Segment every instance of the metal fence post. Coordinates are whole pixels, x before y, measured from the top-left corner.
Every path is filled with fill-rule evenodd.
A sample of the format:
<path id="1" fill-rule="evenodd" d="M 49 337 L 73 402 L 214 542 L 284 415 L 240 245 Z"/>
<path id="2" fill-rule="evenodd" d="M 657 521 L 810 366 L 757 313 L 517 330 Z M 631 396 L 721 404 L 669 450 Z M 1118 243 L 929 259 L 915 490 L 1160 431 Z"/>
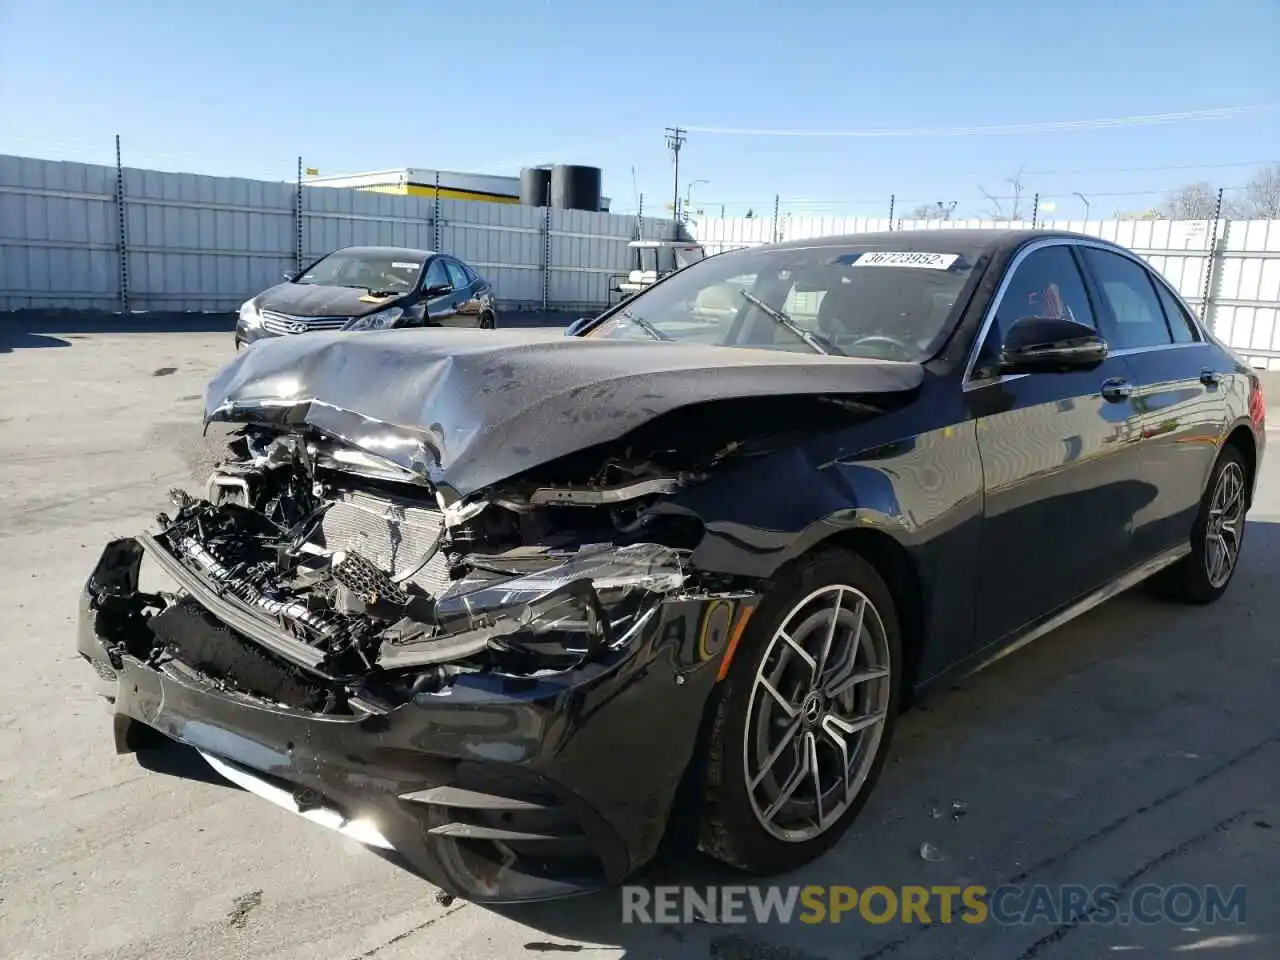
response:
<path id="1" fill-rule="evenodd" d="M 295 249 L 294 253 L 295 265 L 295 272 L 301 273 L 303 265 L 303 239 L 304 235 L 302 189 L 303 161 L 300 155 L 297 161 L 297 176 L 295 198 Z"/>
<path id="2" fill-rule="evenodd" d="M 1039 194 L 1038 192 L 1033 195 L 1033 206 L 1031 222 L 1032 229 L 1036 229 L 1038 220 L 1039 200 Z"/>
<path id="3" fill-rule="evenodd" d="M 551 239 L 552 209 L 550 205 L 544 207 L 543 240 L 542 289 L 541 294 L 542 311 L 547 311 L 549 302 L 551 259 Z"/>
<path id="4" fill-rule="evenodd" d="M 1209 327 L 1208 320 L 1213 291 L 1213 278 L 1217 259 L 1218 236 L 1220 219 L 1222 212 L 1224 189 L 1220 188 L 1217 194 L 1210 235 L 1204 277 L 1202 283 L 1201 321 Z"/>
<path id="5" fill-rule="evenodd" d="M 888 215 L 889 223 L 889 230 L 893 231 L 893 225 L 896 201 L 896 194 L 891 194 L 889 202 L 889 211 Z"/>
<path id="6" fill-rule="evenodd" d="M 772 230 L 772 242 L 779 242 L 780 214 L 780 195 L 775 194 L 775 200 L 773 213 Z"/>
<path id="7" fill-rule="evenodd" d="M 121 314 L 127 316 L 130 310 L 128 246 L 125 183 L 122 164 L 121 141 L 118 133 L 115 137 L 116 174 L 115 202 L 117 213 L 118 237 L 118 252 L 119 294 Z"/>
<path id="8" fill-rule="evenodd" d="M 440 251 L 442 242 L 442 230 L 440 206 L 440 173 L 436 170 L 434 184 L 434 191 L 432 215 L 432 229 L 433 233 L 432 246 L 433 250 Z"/>

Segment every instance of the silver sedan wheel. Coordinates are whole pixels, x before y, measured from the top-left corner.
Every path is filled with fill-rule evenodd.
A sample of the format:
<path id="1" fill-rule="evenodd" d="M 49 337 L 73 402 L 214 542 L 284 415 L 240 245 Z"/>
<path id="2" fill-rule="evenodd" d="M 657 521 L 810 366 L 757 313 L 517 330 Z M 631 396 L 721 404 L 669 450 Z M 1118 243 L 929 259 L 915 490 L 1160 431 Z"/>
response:
<path id="1" fill-rule="evenodd" d="M 796 844 L 817 838 L 838 821 L 858 796 L 877 755 L 891 698 L 890 652 L 883 621 L 867 595 L 850 585 L 829 585 L 813 592 L 794 606 L 770 640 L 755 675 L 748 704 L 743 749 L 747 791 L 756 817 L 769 835 Z"/>
<path id="2" fill-rule="evenodd" d="M 1230 578 L 1239 557 L 1243 531 L 1245 495 L 1245 479 L 1243 470 L 1237 462 L 1228 462 L 1220 474 L 1212 496 L 1206 528 L 1205 569 L 1210 586 L 1216 590 L 1224 586 Z"/>

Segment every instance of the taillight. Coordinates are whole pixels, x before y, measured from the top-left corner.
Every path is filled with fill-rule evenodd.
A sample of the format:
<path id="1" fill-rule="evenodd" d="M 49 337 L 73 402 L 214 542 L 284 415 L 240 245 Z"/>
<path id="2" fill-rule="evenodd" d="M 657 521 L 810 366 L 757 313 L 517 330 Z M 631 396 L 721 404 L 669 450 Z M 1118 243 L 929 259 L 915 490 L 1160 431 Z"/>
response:
<path id="1" fill-rule="evenodd" d="M 1248 405 L 1250 419 L 1256 428 L 1260 430 L 1265 428 L 1266 407 L 1260 378 L 1255 374 L 1250 374 L 1250 391 Z"/>

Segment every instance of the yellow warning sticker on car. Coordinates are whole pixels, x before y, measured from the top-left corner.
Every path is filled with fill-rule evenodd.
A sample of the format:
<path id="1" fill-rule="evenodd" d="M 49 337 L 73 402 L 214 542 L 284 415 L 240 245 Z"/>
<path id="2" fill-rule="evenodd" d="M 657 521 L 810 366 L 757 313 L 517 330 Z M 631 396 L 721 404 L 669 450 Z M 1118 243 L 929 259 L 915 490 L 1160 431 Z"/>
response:
<path id="1" fill-rule="evenodd" d="M 958 259 L 958 255 L 927 252 L 885 251 L 876 251 L 861 254 L 852 266 L 856 267 L 887 266 L 947 270 Z"/>

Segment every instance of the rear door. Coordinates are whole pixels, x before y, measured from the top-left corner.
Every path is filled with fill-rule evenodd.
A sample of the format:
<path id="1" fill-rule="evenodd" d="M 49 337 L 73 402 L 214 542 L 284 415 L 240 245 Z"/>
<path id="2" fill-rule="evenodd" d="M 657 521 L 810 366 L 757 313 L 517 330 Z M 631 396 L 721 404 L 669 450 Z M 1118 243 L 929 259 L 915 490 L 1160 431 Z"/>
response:
<path id="1" fill-rule="evenodd" d="M 1029 316 L 1068 318 L 1097 328 L 1096 313 L 1071 241 L 1051 237 L 1031 243 L 1016 255 L 996 295 L 964 386 L 968 409 L 975 418 L 984 485 L 984 515 L 980 543 L 976 625 L 980 644 L 994 642 L 1109 582 L 1129 565 L 1134 555 L 1132 519 L 1141 498 L 1141 457 L 1137 442 L 1137 410 L 1130 396 L 1130 370 L 1124 357 L 1111 357 L 1092 370 L 1001 376 L 995 366 L 1005 332 L 1019 319 Z"/>
<path id="2" fill-rule="evenodd" d="M 1141 414 L 1142 477 L 1151 494 L 1134 519 L 1137 547 L 1144 559 L 1186 541 L 1230 414 L 1221 382 L 1227 371 L 1220 369 L 1220 353 L 1206 341 L 1188 312 L 1159 275 L 1135 256 L 1099 246 L 1084 246 L 1081 251 L 1105 320 L 1109 346 L 1129 364 L 1136 390 L 1135 398 Z"/>

